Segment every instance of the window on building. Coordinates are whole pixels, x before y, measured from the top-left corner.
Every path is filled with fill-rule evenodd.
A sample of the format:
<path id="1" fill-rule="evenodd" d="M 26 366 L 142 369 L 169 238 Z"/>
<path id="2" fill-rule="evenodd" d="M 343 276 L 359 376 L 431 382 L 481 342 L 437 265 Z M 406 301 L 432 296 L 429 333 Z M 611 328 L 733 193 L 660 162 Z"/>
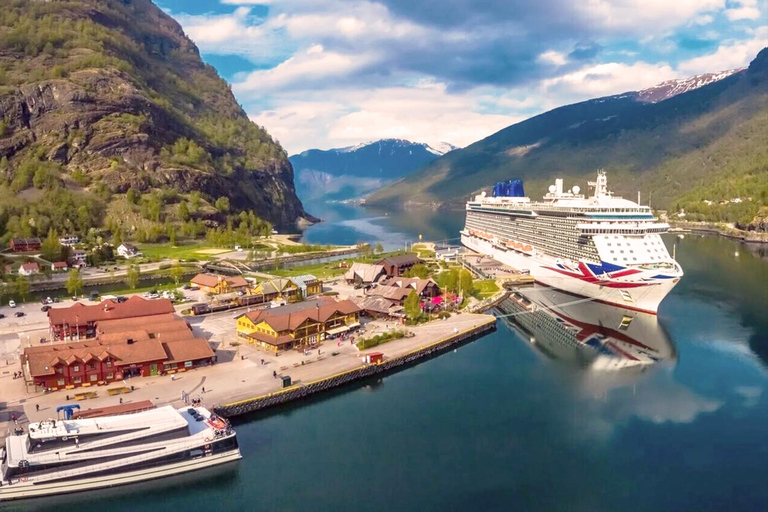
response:
<path id="1" fill-rule="evenodd" d="M 88 364 L 88 366 L 90 370 L 94 370 L 95 368 L 95 363 L 92 362 Z"/>
<path id="2" fill-rule="evenodd" d="M 106 378 L 110 380 L 114 378 L 114 374 L 112 372 L 108 372 L 110 373 L 107 373 Z"/>
<path id="3" fill-rule="evenodd" d="M 79 365 L 75 365 L 73 368 L 74 373 L 75 372 L 79 372 L 80 370 L 80 369 Z"/>
<path id="4" fill-rule="evenodd" d="M 73 381 L 76 384 L 80 384 L 82 382 L 82 378 L 78 376 L 79 377 L 75 377 Z"/>
<path id="5" fill-rule="evenodd" d="M 98 376 L 95 374 L 93 374 L 89 376 L 89 380 L 92 382 L 98 381 L 97 380 Z"/>
<path id="6" fill-rule="evenodd" d="M 63 374 L 63 368 L 59 366 L 60 367 L 56 367 L 55 372 L 58 374 Z"/>
<path id="7" fill-rule="evenodd" d="M 65 384 L 65 380 L 63 379 L 58 379 L 57 381 L 57 385 L 60 386 L 64 386 Z"/>
<path id="8" fill-rule="evenodd" d="M 105 363 L 106 367 L 112 367 L 112 362 L 111 360 L 107 360 Z"/>

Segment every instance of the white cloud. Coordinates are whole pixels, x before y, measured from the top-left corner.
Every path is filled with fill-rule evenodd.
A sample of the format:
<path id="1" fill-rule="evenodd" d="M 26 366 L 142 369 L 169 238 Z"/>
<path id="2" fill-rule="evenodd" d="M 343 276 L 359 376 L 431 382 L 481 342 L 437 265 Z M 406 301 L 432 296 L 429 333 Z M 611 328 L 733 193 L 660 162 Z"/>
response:
<path id="1" fill-rule="evenodd" d="M 733 21 L 742 20 L 752 20 L 760 18 L 760 11 L 757 6 L 757 0 L 742 0 L 735 3 L 725 11 L 725 13 L 729 20 Z"/>
<path id="2" fill-rule="evenodd" d="M 552 50 L 550 50 L 543 53 L 538 56 L 538 60 L 543 63 L 557 66 L 561 66 L 567 63 L 567 58 L 565 54 Z"/>
<path id="3" fill-rule="evenodd" d="M 414 87 L 387 87 L 371 90 L 339 90 L 320 92 L 302 91 L 283 96 L 279 105 L 272 109 L 252 114 L 251 118 L 272 133 L 291 154 L 311 147 L 324 149 L 348 146 L 364 140 L 374 140 L 382 138 L 402 138 L 436 145 L 443 140 L 459 146 L 474 142 L 522 119 L 518 116 L 478 113 L 481 96 L 470 93 L 449 93 L 443 83 L 421 83 Z"/>
<path id="4" fill-rule="evenodd" d="M 597 25 L 610 30 L 623 31 L 629 33 L 662 33 L 671 28 L 684 24 L 698 15 L 719 10 L 725 7 L 725 0 L 592 0 L 577 3 L 582 15 L 586 19 L 590 19 Z"/>
<path id="5" fill-rule="evenodd" d="M 755 31 L 753 39 L 744 41 L 727 41 L 722 43 L 714 53 L 694 58 L 679 64 L 677 69 L 685 75 L 689 75 L 733 69 L 748 65 L 761 49 L 765 47 L 768 40 L 768 26 L 764 26 Z"/>
<path id="6" fill-rule="evenodd" d="M 642 62 L 631 64 L 617 63 L 613 62 L 588 66 L 581 69 L 555 78 L 547 79 L 542 82 L 543 92 L 548 95 L 555 95 L 559 101 L 575 101 L 639 90 L 676 77 L 676 73 L 668 64 L 653 64 Z"/>

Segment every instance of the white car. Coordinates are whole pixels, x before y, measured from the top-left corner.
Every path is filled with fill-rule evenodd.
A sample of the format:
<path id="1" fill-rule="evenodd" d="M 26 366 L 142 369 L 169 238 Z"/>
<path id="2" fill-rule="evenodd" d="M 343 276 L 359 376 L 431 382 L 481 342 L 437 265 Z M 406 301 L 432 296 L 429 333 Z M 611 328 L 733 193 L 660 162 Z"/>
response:
<path id="1" fill-rule="evenodd" d="M 8 304 L 10 308 L 15 308 L 16 306 L 16 305 L 15 301 L 11 300 L 10 300 Z"/>

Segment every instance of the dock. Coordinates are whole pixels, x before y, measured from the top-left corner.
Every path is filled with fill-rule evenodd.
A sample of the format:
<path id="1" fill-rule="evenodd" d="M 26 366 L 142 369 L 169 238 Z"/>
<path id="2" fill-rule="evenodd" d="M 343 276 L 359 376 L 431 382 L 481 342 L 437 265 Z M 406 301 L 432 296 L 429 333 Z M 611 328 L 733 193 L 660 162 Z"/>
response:
<path id="1" fill-rule="evenodd" d="M 230 417 L 250 413 L 304 398 L 342 386 L 358 380 L 382 374 L 392 373 L 424 359 L 429 358 L 495 330 L 496 318 L 487 314 L 478 323 L 469 328 L 449 334 L 427 344 L 372 364 L 363 362 L 365 354 L 387 352 L 387 344 L 360 352 L 359 363 L 352 368 L 307 382 L 300 382 L 275 392 L 264 394 L 251 398 L 225 404 L 215 408 L 216 413 L 225 417 Z"/>

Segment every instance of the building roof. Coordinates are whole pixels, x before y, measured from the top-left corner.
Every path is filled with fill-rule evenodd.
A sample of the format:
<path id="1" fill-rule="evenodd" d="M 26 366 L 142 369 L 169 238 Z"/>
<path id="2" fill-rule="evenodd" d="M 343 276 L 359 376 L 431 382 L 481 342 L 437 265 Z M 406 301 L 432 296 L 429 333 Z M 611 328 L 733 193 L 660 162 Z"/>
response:
<path id="1" fill-rule="evenodd" d="M 55 308 L 48 311 L 50 325 L 82 325 L 93 322 L 126 318 L 131 318 L 151 316 L 175 312 L 170 299 L 158 299 L 146 300 L 138 296 L 133 296 L 121 304 L 111 300 L 106 300 L 97 305 L 87 306 L 79 302 L 67 308 Z"/>
<path id="2" fill-rule="evenodd" d="M 385 286 L 381 285 L 370 290 L 367 294 L 374 296 L 378 296 L 390 300 L 400 302 L 404 300 L 408 296 L 412 289 L 392 286 Z"/>
<path id="3" fill-rule="evenodd" d="M 279 294 L 287 289 L 291 289 L 291 285 L 298 286 L 288 278 L 276 278 L 258 284 L 254 290 L 253 294 L 262 294 L 266 295 Z"/>
<path id="4" fill-rule="evenodd" d="M 414 278 L 394 277 L 382 282 L 382 286 L 405 288 L 414 289 L 420 296 L 428 286 L 438 286 L 436 282 L 431 278 L 424 279 L 420 278 Z"/>
<path id="5" fill-rule="evenodd" d="M 53 269 L 54 268 L 65 268 L 68 266 L 67 262 L 63 261 L 55 261 L 57 262 L 52 262 Z"/>
<path id="6" fill-rule="evenodd" d="M 368 264 L 355 262 L 345 274 L 345 279 L 349 281 L 355 280 L 357 276 L 364 283 L 372 283 L 377 281 L 382 276 L 386 275 L 386 270 L 383 265 L 377 264 Z"/>
<path id="7" fill-rule="evenodd" d="M 92 359 L 103 361 L 109 357 L 115 358 L 117 366 L 155 361 L 174 362 L 196 360 L 213 357 L 214 353 L 205 339 L 195 337 L 191 329 L 185 320 L 172 314 L 156 315 L 150 323 L 144 318 L 128 318 L 102 321 L 98 325 L 96 338 L 86 341 L 30 347 L 24 350 L 25 359 L 28 363 L 30 372 L 33 377 L 55 374 L 54 366 L 59 363 L 67 365 L 86 363 Z"/>
<path id="8" fill-rule="evenodd" d="M 128 243 L 124 243 L 120 245 L 123 247 L 127 250 L 131 252 L 139 252 L 137 248 L 133 245 Z"/>
<path id="9" fill-rule="evenodd" d="M 388 266 L 397 266 L 397 267 L 417 264 L 423 261 L 415 254 L 410 253 L 402 254 L 401 255 L 391 256 L 383 259 L 378 262 L 378 264 Z"/>
<path id="10" fill-rule="evenodd" d="M 212 288 L 218 285 L 220 281 L 224 281 L 228 283 L 229 286 L 234 288 L 248 286 L 248 281 L 241 276 L 228 276 L 206 273 L 201 273 L 192 278 L 190 282 L 197 285 Z"/>
<path id="11" fill-rule="evenodd" d="M 276 332 L 296 329 L 309 319 L 316 321 L 325 322 L 338 312 L 345 315 L 359 312 L 360 308 L 352 301 L 346 300 L 337 301 L 330 297 L 320 297 L 320 298 L 279 307 L 253 311 L 245 314 L 255 325 L 265 320 Z"/>
<path id="12" fill-rule="evenodd" d="M 35 262 L 27 262 L 22 264 L 20 268 L 26 272 L 31 272 L 35 271 L 39 272 L 40 268 L 38 264 Z"/>
<path id="13" fill-rule="evenodd" d="M 302 275 L 289 278 L 295 284 L 300 287 L 305 286 L 318 283 L 318 279 L 316 276 L 309 274 Z"/>
<path id="14" fill-rule="evenodd" d="M 364 310 L 382 314 L 388 314 L 392 313 L 394 309 L 403 309 L 400 307 L 392 304 L 392 302 L 380 296 L 367 296 L 363 297 L 351 297 L 350 299 L 359 307 Z"/>
<path id="15" fill-rule="evenodd" d="M 259 341 L 275 346 L 281 346 L 292 343 L 295 340 L 289 335 L 282 335 L 275 337 L 262 332 L 255 331 L 247 334 L 249 336 L 258 340 Z"/>

